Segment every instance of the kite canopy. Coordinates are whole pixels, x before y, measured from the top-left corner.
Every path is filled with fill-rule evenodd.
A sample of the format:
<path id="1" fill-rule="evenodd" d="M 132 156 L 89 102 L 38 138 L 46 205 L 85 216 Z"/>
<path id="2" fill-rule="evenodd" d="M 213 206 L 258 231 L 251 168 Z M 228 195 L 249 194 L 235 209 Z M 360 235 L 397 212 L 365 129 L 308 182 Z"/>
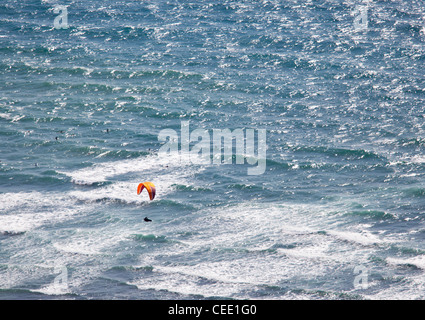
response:
<path id="1" fill-rule="evenodd" d="M 155 198 L 156 190 L 155 185 L 151 182 L 142 182 L 144 183 L 140 183 L 137 188 L 137 194 L 139 195 L 143 190 L 145 187 L 148 192 L 151 201 L 152 200 Z"/>

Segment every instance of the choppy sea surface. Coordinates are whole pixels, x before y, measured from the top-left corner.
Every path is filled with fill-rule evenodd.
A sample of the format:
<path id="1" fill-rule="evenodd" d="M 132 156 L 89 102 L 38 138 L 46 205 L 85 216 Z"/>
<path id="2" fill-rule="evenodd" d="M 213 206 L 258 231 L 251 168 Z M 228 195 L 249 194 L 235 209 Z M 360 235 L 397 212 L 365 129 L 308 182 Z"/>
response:
<path id="1" fill-rule="evenodd" d="M 243 0 L 64 1 L 4 0 L 0 5 L 0 299 L 425 299 L 425 78 L 425 5 L 423 1 Z M 193 163 L 158 157 L 160 130 L 171 129 L 179 133 L 183 121 L 189 122 L 190 130 L 239 129 L 267 130 L 267 159 L 264 174 L 247 175 L 248 164 Z M 149 180 L 157 186 L 157 197 L 150 202 L 146 194 L 136 195 L 137 184 Z"/>

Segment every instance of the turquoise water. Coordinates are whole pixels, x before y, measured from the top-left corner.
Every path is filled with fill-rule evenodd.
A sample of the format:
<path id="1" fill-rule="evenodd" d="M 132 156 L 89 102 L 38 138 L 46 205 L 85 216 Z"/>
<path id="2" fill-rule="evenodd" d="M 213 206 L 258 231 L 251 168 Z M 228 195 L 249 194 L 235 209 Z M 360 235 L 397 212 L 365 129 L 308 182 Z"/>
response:
<path id="1" fill-rule="evenodd" d="M 366 5 L 359 1 L 173 1 L 5 1 L 0 6 L 0 299 L 423 299 L 425 282 L 425 198 L 424 63 L 425 59 L 424 6 L 421 1 L 369 1 L 366 30 L 355 30 L 356 8 Z M 157 139 L 162 129 L 171 129 L 179 133 L 183 121 L 190 121 L 190 130 L 239 129 L 267 130 L 267 159 L 264 174 L 248 175 L 249 162 L 226 164 L 180 162 L 177 157 L 160 158 L 158 152 L 163 143 Z M 157 197 L 150 202 L 146 194 L 136 195 L 137 184 L 149 180 L 157 186 Z M 68 28 L 60 29 L 54 26 L 56 5 L 67 5 Z M 153 222 L 142 221 L 147 215 Z"/>

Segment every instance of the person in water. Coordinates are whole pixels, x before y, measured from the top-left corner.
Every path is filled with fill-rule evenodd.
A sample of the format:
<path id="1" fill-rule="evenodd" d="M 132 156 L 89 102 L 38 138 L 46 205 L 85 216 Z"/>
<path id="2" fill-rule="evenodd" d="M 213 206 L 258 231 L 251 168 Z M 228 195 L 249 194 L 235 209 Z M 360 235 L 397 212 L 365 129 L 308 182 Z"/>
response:
<path id="1" fill-rule="evenodd" d="M 146 222 L 151 222 L 152 220 L 147 217 L 145 217 L 144 220 Z"/>

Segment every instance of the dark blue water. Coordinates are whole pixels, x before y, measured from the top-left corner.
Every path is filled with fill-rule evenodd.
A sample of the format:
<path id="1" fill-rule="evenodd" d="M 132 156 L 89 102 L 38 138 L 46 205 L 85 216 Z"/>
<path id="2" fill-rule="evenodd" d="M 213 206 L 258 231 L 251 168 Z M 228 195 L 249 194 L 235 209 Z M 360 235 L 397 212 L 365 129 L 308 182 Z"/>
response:
<path id="1" fill-rule="evenodd" d="M 425 7 L 421 1 L 346 1 L 328 0 L 306 1 L 124 1 L 3 1 L 0 5 L 0 299 L 200 299 L 218 298 L 251 299 L 423 299 L 425 282 L 425 132 L 424 128 L 425 94 Z M 268 146 L 264 173 L 248 175 L 252 162 L 226 164 L 185 162 L 175 157 L 162 158 L 157 154 L 164 142 L 158 140 L 161 130 L 171 129 L 180 134 L 183 121 L 190 123 L 190 131 L 202 129 L 212 134 L 214 129 L 267 130 L 267 140 L 255 143 Z M 158 187 L 155 200 L 136 194 L 137 184 L 149 180 Z M 57 28 L 57 5 L 67 6 L 68 28 Z M 366 8 L 366 25 L 359 31 L 355 23 L 359 8 Z M 147 215 L 153 222 L 142 221 Z"/>

